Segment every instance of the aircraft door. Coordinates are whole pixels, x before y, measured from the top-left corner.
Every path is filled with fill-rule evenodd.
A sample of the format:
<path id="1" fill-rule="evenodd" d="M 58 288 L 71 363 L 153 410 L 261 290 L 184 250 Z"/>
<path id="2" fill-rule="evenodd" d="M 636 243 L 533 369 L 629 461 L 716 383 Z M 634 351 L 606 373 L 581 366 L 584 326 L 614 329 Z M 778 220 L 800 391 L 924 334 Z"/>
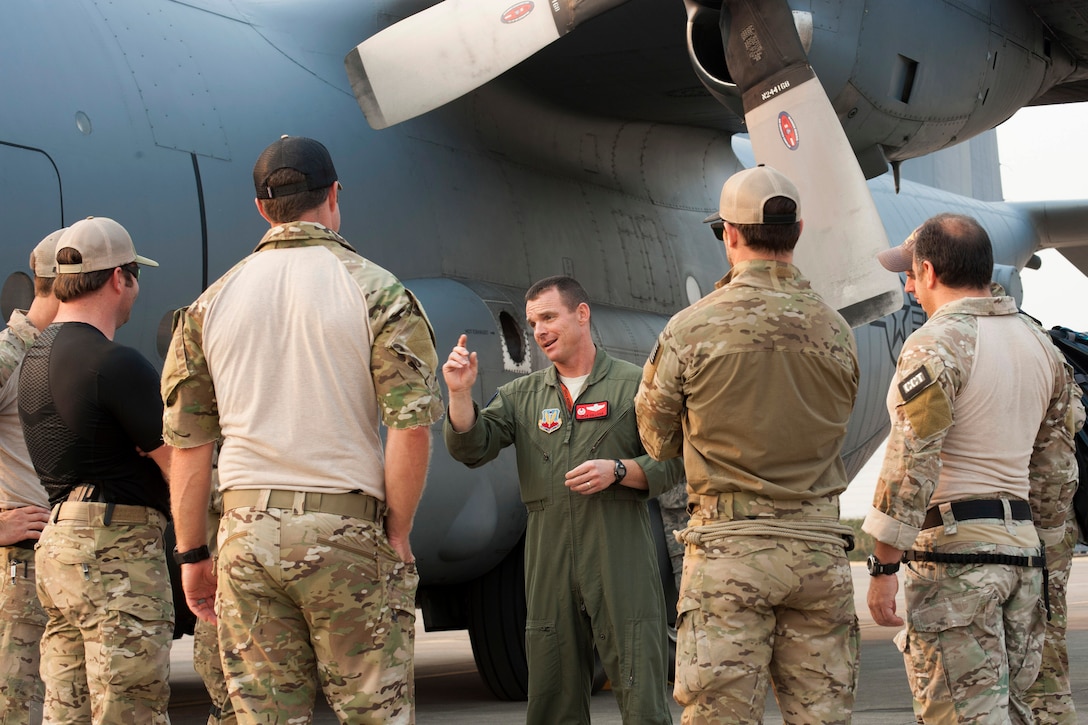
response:
<path id="1" fill-rule="evenodd" d="M 0 309 L 5 323 L 14 309 L 27 309 L 33 298 L 33 284 L 28 265 L 30 251 L 46 235 L 64 225 L 62 189 L 58 170 L 47 153 L 41 150 L 0 140 L 0 217 L 3 221 L 5 243 L 0 249 L 0 272 L 4 279 L 0 294 Z"/>

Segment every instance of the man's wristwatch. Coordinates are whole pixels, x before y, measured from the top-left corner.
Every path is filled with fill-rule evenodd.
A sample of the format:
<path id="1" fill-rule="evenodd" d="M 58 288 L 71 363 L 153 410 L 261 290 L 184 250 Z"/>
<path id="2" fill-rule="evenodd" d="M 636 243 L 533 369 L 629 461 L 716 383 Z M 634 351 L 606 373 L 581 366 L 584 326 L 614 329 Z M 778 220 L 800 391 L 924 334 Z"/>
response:
<path id="1" fill-rule="evenodd" d="M 870 576 L 892 575 L 898 572 L 900 567 L 900 562 L 884 563 L 879 562 L 875 555 L 870 555 L 867 560 L 867 566 Z"/>
<path id="2" fill-rule="evenodd" d="M 626 466 L 618 459 L 614 459 L 614 473 L 615 479 L 612 484 L 620 483 L 627 474 Z"/>
<path id="3" fill-rule="evenodd" d="M 208 546 L 204 545 L 184 552 L 179 552 L 175 545 L 173 555 L 175 562 L 179 565 L 197 563 L 211 558 L 211 554 Z"/>

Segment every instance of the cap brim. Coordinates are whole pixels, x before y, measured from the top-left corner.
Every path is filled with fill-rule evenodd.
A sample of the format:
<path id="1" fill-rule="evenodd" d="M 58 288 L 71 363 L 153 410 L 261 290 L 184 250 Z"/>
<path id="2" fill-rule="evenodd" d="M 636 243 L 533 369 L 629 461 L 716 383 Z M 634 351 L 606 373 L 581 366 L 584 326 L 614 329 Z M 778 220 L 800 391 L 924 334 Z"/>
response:
<path id="1" fill-rule="evenodd" d="M 886 270 L 896 273 L 903 273 L 911 270 L 913 263 L 913 255 L 912 251 L 906 251 L 905 243 L 882 251 L 877 254 L 877 260 Z"/>
<path id="2" fill-rule="evenodd" d="M 156 261 L 139 255 L 137 255 L 135 261 L 138 265 L 153 267 L 158 267 L 159 265 Z"/>
<path id="3" fill-rule="evenodd" d="M 724 221 L 720 215 L 720 212 L 716 211 L 710 215 L 705 218 L 702 223 L 711 223 L 720 221 Z"/>

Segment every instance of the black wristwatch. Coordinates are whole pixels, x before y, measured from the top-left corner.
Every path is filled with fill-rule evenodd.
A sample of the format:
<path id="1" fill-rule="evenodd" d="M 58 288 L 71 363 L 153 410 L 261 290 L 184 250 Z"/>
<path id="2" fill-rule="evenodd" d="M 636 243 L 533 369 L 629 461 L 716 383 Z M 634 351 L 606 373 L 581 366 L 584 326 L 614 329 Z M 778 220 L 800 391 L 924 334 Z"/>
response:
<path id="1" fill-rule="evenodd" d="M 211 554 L 208 546 L 204 545 L 184 552 L 179 552 L 176 546 L 172 554 L 177 565 L 197 563 L 211 558 Z"/>
<path id="2" fill-rule="evenodd" d="M 618 459 L 614 459 L 614 473 L 615 479 L 612 484 L 620 483 L 627 474 L 626 466 Z"/>
<path id="3" fill-rule="evenodd" d="M 900 567 L 900 562 L 884 563 L 879 562 L 875 555 L 870 555 L 867 560 L 867 566 L 870 576 L 892 575 L 898 572 Z"/>

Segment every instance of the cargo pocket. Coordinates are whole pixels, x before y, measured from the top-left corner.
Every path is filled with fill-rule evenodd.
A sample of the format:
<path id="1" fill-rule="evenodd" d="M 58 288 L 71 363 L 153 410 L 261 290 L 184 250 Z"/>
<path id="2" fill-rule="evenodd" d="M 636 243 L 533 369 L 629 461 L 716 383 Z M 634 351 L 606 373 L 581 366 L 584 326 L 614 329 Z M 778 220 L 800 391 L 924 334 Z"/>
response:
<path id="1" fill-rule="evenodd" d="M 706 653 L 699 640 L 705 639 L 704 615 L 698 600 L 690 597 L 683 597 L 678 601 L 677 608 L 678 612 L 676 624 L 676 652 L 674 697 L 679 704 L 688 705 L 703 690 L 705 685 L 701 675 Z"/>
<path id="2" fill-rule="evenodd" d="M 1001 639 L 993 630 L 996 602 L 984 589 L 962 594 L 949 594 L 930 604 L 918 608 L 909 615 L 913 630 L 903 654 L 911 666 L 911 688 L 916 699 L 924 701 L 959 702 L 996 685 L 1001 661 L 999 650 Z"/>
<path id="3" fill-rule="evenodd" d="M 533 698 L 556 694 L 561 691 L 561 666 L 558 637 L 554 620 L 532 620 L 526 622 L 526 649 L 529 671 L 528 698 Z"/>

